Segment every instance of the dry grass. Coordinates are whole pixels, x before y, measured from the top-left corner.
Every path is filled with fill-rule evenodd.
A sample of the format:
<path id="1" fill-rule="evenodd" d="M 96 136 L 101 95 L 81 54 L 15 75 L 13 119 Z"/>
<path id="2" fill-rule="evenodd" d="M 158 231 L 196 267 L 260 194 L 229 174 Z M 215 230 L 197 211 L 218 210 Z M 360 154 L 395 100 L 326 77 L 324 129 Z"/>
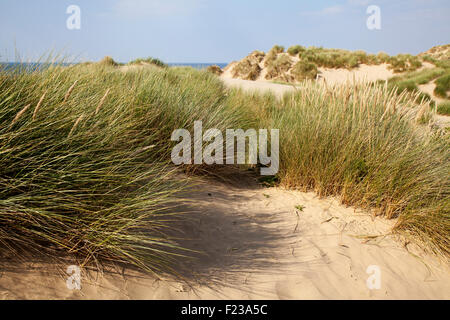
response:
<path id="1" fill-rule="evenodd" d="M 399 96 L 386 86 L 375 85 L 345 86 L 329 88 L 308 82 L 293 94 L 286 94 L 281 102 L 266 102 L 264 111 L 257 111 L 264 127 L 280 128 L 280 170 L 277 178 L 284 187 L 316 191 L 320 196 L 339 195 L 343 203 L 369 209 L 375 214 L 398 219 L 395 230 L 415 240 L 435 252 L 448 257 L 450 248 L 450 205 L 450 182 L 449 178 L 450 160 L 449 136 L 423 135 L 416 122 L 420 122 L 432 112 L 427 101 L 417 105 L 417 95 L 404 92 Z"/>

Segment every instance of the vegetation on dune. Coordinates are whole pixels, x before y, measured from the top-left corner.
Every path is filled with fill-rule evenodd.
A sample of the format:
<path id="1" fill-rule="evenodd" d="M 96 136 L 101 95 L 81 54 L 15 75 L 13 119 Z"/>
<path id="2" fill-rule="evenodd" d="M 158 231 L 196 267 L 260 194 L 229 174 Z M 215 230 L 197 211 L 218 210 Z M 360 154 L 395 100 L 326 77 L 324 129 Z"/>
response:
<path id="1" fill-rule="evenodd" d="M 413 56 L 409 54 L 398 54 L 400 55 L 390 57 L 387 61 L 389 64 L 389 68 L 393 70 L 395 73 L 399 73 L 412 71 L 416 70 L 422 66 L 422 64 L 420 60 L 417 56 Z"/>
<path id="2" fill-rule="evenodd" d="M 428 121 L 433 111 L 428 100 L 421 99 L 418 92 L 399 91 L 384 84 L 369 84 L 357 86 L 343 86 L 328 88 L 309 81 L 304 83 L 299 91 L 286 94 L 280 102 L 271 95 L 246 94 L 239 90 L 233 90 L 229 97 L 234 105 L 242 105 L 252 112 L 262 128 L 280 128 L 280 170 L 276 177 L 266 179 L 289 188 L 315 191 L 321 196 L 340 196 L 343 203 L 371 210 L 374 214 L 398 219 L 394 231 L 399 233 L 433 251 L 448 257 L 450 250 L 449 234 L 450 230 L 450 182 L 448 174 L 450 167 L 449 135 L 442 131 L 443 136 L 431 134 L 423 135 L 417 126 Z"/>
<path id="3" fill-rule="evenodd" d="M 447 93 L 450 89 L 450 64 L 446 61 L 440 61 L 428 56 L 424 56 L 425 61 L 435 64 L 435 68 L 429 68 L 418 71 L 407 72 L 407 73 L 393 77 L 388 81 L 390 89 L 396 87 L 400 93 L 404 90 L 411 92 L 420 92 L 419 85 L 423 85 L 432 82 L 436 83 L 436 87 L 433 93 L 438 97 L 446 99 L 449 98 Z M 420 96 L 431 101 L 433 99 L 427 94 L 421 92 Z"/>
<path id="4" fill-rule="evenodd" d="M 268 65 L 266 76 L 265 78 L 268 79 L 282 79 L 286 81 L 289 81 L 287 74 L 287 72 L 291 69 L 292 65 L 292 60 L 288 54 L 285 54 L 277 56 L 277 58 Z"/>
<path id="5" fill-rule="evenodd" d="M 450 101 L 449 101 L 441 103 L 437 107 L 437 113 L 443 115 L 450 116 Z"/>
<path id="6" fill-rule="evenodd" d="M 106 66 L 117 66 L 119 65 L 113 58 L 109 56 L 105 56 L 103 59 L 98 62 L 99 65 Z"/>
<path id="7" fill-rule="evenodd" d="M 308 63 L 299 62 L 297 63 L 296 63 L 291 72 L 296 81 L 302 81 L 308 79 L 314 79 L 317 77 L 318 71 L 317 65 L 313 63 L 308 62 Z"/>
<path id="8" fill-rule="evenodd" d="M 286 187 L 313 190 L 322 196 L 339 195 L 344 203 L 370 209 L 376 214 L 399 219 L 394 229 L 422 241 L 436 252 L 449 255 L 450 208 L 449 204 L 450 184 L 448 173 L 450 169 L 450 152 L 448 136 L 437 138 L 433 136 L 419 137 L 413 121 L 421 122 L 430 110 L 426 102 L 418 107 L 414 94 L 404 94 L 401 100 L 386 87 L 366 85 L 354 88 L 347 86 L 329 89 L 308 82 L 297 93 L 287 94 L 279 105 L 269 105 L 263 114 L 262 125 L 280 129 L 280 170 L 278 176 L 280 183 Z"/>
<path id="9" fill-rule="evenodd" d="M 304 69 L 311 69 L 313 63 L 318 68 L 345 69 L 351 70 L 358 67 L 363 64 L 368 65 L 376 65 L 385 64 L 396 73 L 410 72 L 415 71 L 422 66 L 421 58 L 407 54 L 400 54 L 396 56 L 390 56 L 383 52 L 376 54 L 369 54 L 361 50 L 351 51 L 340 49 L 329 49 L 313 46 L 306 48 L 300 45 L 294 45 L 288 48 L 285 54 L 283 46 L 276 45 L 269 50 L 266 56 L 262 51 L 260 54 L 261 60 L 254 59 L 253 53 L 242 60 L 235 66 L 236 71 L 232 75 L 239 78 L 253 80 L 259 77 L 248 76 L 258 74 L 263 68 L 267 68 L 266 79 L 277 79 L 289 82 L 301 81 L 305 77 L 301 76 L 297 77 L 292 75 L 293 73 L 302 74 L 298 71 L 302 69 L 299 64 L 305 64 Z M 288 64 L 287 62 L 289 57 L 294 60 L 289 69 L 279 73 L 279 69 L 287 69 L 283 67 Z M 430 56 L 426 59 L 432 59 Z M 293 70 L 295 64 L 296 70 Z M 284 61 L 279 60 L 284 58 Z M 439 62 L 443 64 L 446 62 Z"/>
<path id="10" fill-rule="evenodd" d="M 239 77 L 246 80 L 256 80 L 260 75 L 262 69 L 259 65 L 266 55 L 260 51 L 254 51 L 248 56 L 236 64 L 233 69 L 233 77 Z"/>
<path id="11" fill-rule="evenodd" d="M 225 89 L 219 79 L 205 72 L 183 69 L 140 69 L 124 72 L 105 64 L 53 67 L 34 72 L 11 72 L 0 77 L 0 250 L 19 256 L 28 253 L 45 253 L 51 256 L 64 252 L 77 255 L 83 263 L 102 261 L 127 262 L 148 270 L 168 270 L 168 264 L 177 245 L 167 234 L 172 216 L 173 195 L 184 184 L 176 179 L 171 179 L 170 153 L 173 143 L 169 139 L 174 128 L 190 128 L 194 120 L 202 119 L 205 127 L 225 128 L 232 127 L 244 127 L 240 113 L 224 104 Z"/>
<path id="12" fill-rule="evenodd" d="M 220 75 L 224 72 L 223 71 L 219 66 L 215 65 L 211 65 L 207 67 L 206 71 L 212 73 L 216 75 Z"/>
<path id="13" fill-rule="evenodd" d="M 449 94 L 448 93 L 450 90 L 450 72 L 447 73 L 447 74 L 437 79 L 435 83 L 436 83 L 436 87 L 434 90 L 435 95 L 442 98 L 450 98 Z"/>
<path id="14" fill-rule="evenodd" d="M 447 45 L 439 45 L 432 48 L 427 51 L 420 54 L 418 55 L 425 59 L 428 58 L 435 60 L 450 61 L 450 44 L 445 44 Z"/>
<path id="15" fill-rule="evenodd" d="M 400 83 L 404 81 L 410 81 L 417 85 L 424 84 L 425 84 L 445 74 L 445 69 L 441 68 L 432 68 L 430 69 L 425 69 L 420 71 L 416 71 L 412 72 L 399 76 L 392 77 L 392 78 L 388 80 L 393 83 Z"/>
<path id="16" fill-rule="evenodd" d="M 140 58 L 133 60 L 128 63 L 130 65 L 153 65 L 164 68 L 168 67 L 168 65 L 159 59 L 150 57 L 146 58 Z"/>
<path id="17" fill-rule="evenodd" d="M 287 53 L 292 56 L 296 56 L 301 52 L 305 50 L 306 49 L 302 46 L 298 45 L 295 45 L 288 48 Z"/>
<path id="18" fill-rule="evenodd" d="M 277 45 L 275 45 L 275 46 L 271 48 L 265 57 L 264 63 L 264 67 L 268 67 L 271 64 L 277 59 L 278 55 L 279 54 L 284 53 L 284 47 Z"/>
<path id="19" fill-rule="evenodd" d="M 371 209 L 376 214 L 398 219 L 395 230 L 423 243 L 434 251 L 448 256 L 450 252 L 449 172 L 450 160 L 449 136 L 420 133 L 415 124 L 425 122 L 430 113 L 429 102 L 405 90 L 399 97 L 389 85 L 372 84 L 331 88 L 306 81 L 300 90 L 287 94 L 280 100 L 271 94 L 248 93 L 238 89 L 227 89 L 214 74 L 185 67 L 171 68 L 131 68 L 125 73 L 109 62 L 66 67 L 54 66 L 32 72 L 21 70 L 0 72 L 0 249 L 15 255 L 36 253 L 56 256 L 62 252 L 75 254 L 85 263 L 104 261 L 131 263 L 146 270 L 168 271 L 176 251 L 184 244 L 168 236 L 172 220 L 176 218 L 176 194 L 186 183 L 173 176 L 170 153 L 175 143 L 169 140 L 174 129 L 192 129 L 194 121 L 202 119 L 204 128 L 216 128 L 224 132 L 228 128 L 280 128 L 280 172 L 269 181 L 291 188 L 316 191 L 321 196 L 338 195 L 345 204 Z M 311 78 L 318 72 L 316 63 L 294 64 L 289 73 L 298 81 Z M 266 58 L 262 52 L 254 52 L 247 62 L 239 67 L 249 77 L 262 71 L 253 69 Z M 294 59 L 288 54 L 276 55 L 275 65 L 284 69 Z M 441 75 L 439 69 L 427 74 L 411 74 L 411 79 L 422 79 Z M 204 170 L 202 166 L 189 166 L 189 171 Z M 440 112 L 447 112 L 448 106 L 440 106 Z"/>

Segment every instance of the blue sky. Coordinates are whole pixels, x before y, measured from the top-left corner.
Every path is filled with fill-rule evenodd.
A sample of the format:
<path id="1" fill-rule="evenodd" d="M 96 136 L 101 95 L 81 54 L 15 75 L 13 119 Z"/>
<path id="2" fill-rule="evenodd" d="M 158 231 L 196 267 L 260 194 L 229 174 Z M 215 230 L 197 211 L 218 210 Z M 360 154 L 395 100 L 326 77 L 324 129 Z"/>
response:
<path id="1" fill-rule="evenodd" d="M 390 54 L 405 53 L 417 54 L 435 45 L 450 43 L 450 0 L 344 0 L 340 1 L 290 0 L 139 0 L 0 0 L 0 61 L 15 61 L 15 48 L 25 60 L 32 60 L 51 50 L 85 60 L 97 60 L 108 54 L 118 61 L 125 62 L 138 57 L 155 56 L 167 62 L 228 62 L 242 58 L 255 49 L 267 51 L 275 44 L 289 46 L 293 44 L 310 45 L 354 50 L 359 49 L 374 53 L 384 51 Z M 381 30 L 367 30 L 366 23 L 368 16 L 366 10 L 369 5 L 378 5 L 381 10 Z M 81 30 L 68 30 L 66 26 L 68 5 L 78 5 L 81 10 Z"/>

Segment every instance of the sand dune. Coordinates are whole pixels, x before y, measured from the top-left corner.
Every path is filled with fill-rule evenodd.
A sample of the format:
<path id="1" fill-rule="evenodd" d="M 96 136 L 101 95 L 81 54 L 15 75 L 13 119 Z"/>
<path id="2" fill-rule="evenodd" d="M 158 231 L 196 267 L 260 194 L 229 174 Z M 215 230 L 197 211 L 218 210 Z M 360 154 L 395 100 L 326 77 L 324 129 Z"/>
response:
<path id="1" fill-rule="evenodd" d="M 180 222 L 180 228 L 185 231 L 185 243 L 188 248 L 203 252 L 180 266 L 180 273 L 186 277 L 186 282 L 172 277 L 160 279 L 131 270 L 119 270 L 117 274 L 110 273 L 100 274 L 92 271 L 82 277 L 82 291 L 67 290 L 64 276 L 55 271 L 55 266 L 43 264 L 22 264 L 20 268 L 4 270 L 0 279 L 0 298 L 7 299 L 348 299 L 450 299 L 450 273 L 448 267 L 439 263 L 437 258 L 424 255 L 396 240 L 389 232 L 395 222 L 372 217 L 367 213 L 340 205 L 336 199 L 319 199 L 315 194 L 284 190 L 279 188 L 262 188 L 251 180 L 243 183 L 241 178 L 240 185 L 202 180 L 198 186 L 188 191 L 188 195 L 192 202 L 185 205 L 196 209 L 186 221 Z M 369 290 L 366 283 L 369 276 L 366 271 L 370 265 L 377 265 L 381 272 L 381 289 Z M 195 270 L 194 274 L 187 273 L 186 270 Z M 303 207 L 303 211 L 296 209 L 299 205 Z"/>
<path id="2" fill-rule="evenodd" d="M 349 83 L 374 82 L 380 80 L 387 80 L 395 74 L 389 69 L 387 64 L 383 64 L 381 65 L 362 65 L 353 70 L 341 69 L 332 69 L 320 68 L 321 73 L 318 82 L 323 83 L 325 82 L 330 85 L 341 85 Z M 221 75 L 221 79 L 230 87 L 239 87 L 249 91 L 265 91 L 269 90 L 273 92 L 278 96 L 282 96 L 286 92 L 301 87 L 301 84 L 281 84 L 273 82 L 274 81 L 265 80 L 263 75 L 254 81 L 245 80 L 233 78 L 231 71 L 234 64 L 231 64 L 224 69 L 224 73 Z"/>

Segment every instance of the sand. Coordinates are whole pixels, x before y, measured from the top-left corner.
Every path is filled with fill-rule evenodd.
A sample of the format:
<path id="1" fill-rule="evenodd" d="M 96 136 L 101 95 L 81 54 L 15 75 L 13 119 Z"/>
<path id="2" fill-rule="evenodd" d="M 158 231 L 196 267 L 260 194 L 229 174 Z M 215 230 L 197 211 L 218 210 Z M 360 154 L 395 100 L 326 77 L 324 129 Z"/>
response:
<path id="1" fill-rule="evenodd" d="M 18 268 L 3 268 L 0 280 L 0 298 L 7 299 L 450 299 L 450 268 L 435 257 L 426 255 L 418 250 L 405 245 L 390 233 L 395 221 L 371 217 L 369 213 L 342 206 L 335 198 L 319 199 L 315 194 L 274 188 L 264 188 L 252 180 L 239 178 L 240 182 L 234 184 L 201 179 L 199 185 L 186 192 L 192 203 L 185 204 L 184 208 L 195 208 L 178 227 L 185 231 L 185 244 L 188 248 L 205 253 L 196 255 L 196 259 L 183 262 L 182 274 L 186 277 L 184 281 L 168 276 L 158 279 L 153 276 L 126 269 L 116 273 L 99 273 L 92 271 L 82 275 L 81 291 L 67 289 L 64 277 L 55 271 L 55 266 L 42 263 L 24 263 Z M 370 265 L 379 267 L 381 278 L 381 288 L 370 290 L 366 282 L 370 275 L 365 272 Z M 303 206 L 301 211 L 295 206 Z"/>
<path id="2" fill-rule="evenodd" d="M 395 75 L 389 68 L 387 64 L 383 64 L 381 65 L 361 65 L 357 68 L 352 70 L 342 69 L 336 69 L 318 68 L 321 72 L 318 82 L 323 83 L 325 82 L 330 85 L 343 85 L 349 83 L 374 82 L 380 80 L 386 80 Z M 221 79 L 230 87 L 240 87 L 247 91 L 271 91 L 276 95 L 280 97 L 286 92 L 294 90 L 301 87 L 301 84 L 281 84 L 268 80 L 264 79 L 265 68 L 257 80 L 253 81 L 238 79 L 233 78 L 231 71 L 236 63 L 232 63 L 224 69 L 224 73 L 221 75 Z"/>
<path id="3" fill-rule="evenodd" d="M 319 68 L 320 74 L 319 82 L 325 80 L 327 83 L 332 85 L 366 81 L 369 82 L 374 82 L 379 80 L 383 80 L 385 81 L 394 76 L 394 72 L 388 68 L 388 64 L 374 65 L 366 65 L 362 64 L 359 67 L 352 70 L 344 69 L 339 69 Z"/>
<path id="4" fill-rule="evenodd" d="M 396 221 L 372 217 L 370 213 L 342 206 L 336 198 L 319 199 L 315 194 L 274 188 L 263 188 L 251 178 L 243 179 L 240 174 L 237 184 L 202 179 L 183 196 L 192 200 L 178 209 L 189 212 L 176 228 L 184 231 L 184 244 L 187 248 L 203 253 L 194 255 L 195 259 L 185 260 L 176 268 L 184 280 L 171 276 L 157 277 L 126 268 L 102 273 L 92 270 L 83 270 L 81 290 L 69 290 L 66 285 L 67 275 L 60 271 L 68 266 L 47 262 L 25 261 L 18 265 L 1 264 L 0 299 L 450 299 L 450 266 L 436 257 L 428 255 L 391 233 Z M 361 66 L 357 71 L 337 70 L 322 72 L 328 83 L 338 84 L 350 81 L 373 81 L 390 77 L 390 71 L 384 66 Z M 272 91 L 279 96 L 298 87 L 273 83 L 265 80 L 249 81 L 231 78 L 228 67 L 221 77 L 226 85 L 252 91 Z M 370 266 L 377 266 L 381 276 L 379 289 L 368 289 L 367 280 L 371 275 L 366 272 Z"/>
<path id="5" fill-rule="evenodd" d="M 294 90 L 298 86 L 285 84 L 280 84 L 262 80 L 257 80 L 253 81 L 249 80 L 235 79 L 224 76 L 223 75 L 222 79 L 227 86 L 235 88 L 241 88 L 246 91 L 251 92 L 255 91 L 260 92 L 265 92 L 269 91 L 279 97 L 282 97 L 284 93 Z"/>
<path id="6" fill-rule="evenodd" d="M 434 91 L 436 87 L 435 81 L 431 81 L 431 82 L 422 85 L 418 85 L 419 90 L 423 91 L 422 92 L 426 93 L 438 104 L 439 104 L 444 102 L 448 100 L 439 97 L 434 94 Z"/>

